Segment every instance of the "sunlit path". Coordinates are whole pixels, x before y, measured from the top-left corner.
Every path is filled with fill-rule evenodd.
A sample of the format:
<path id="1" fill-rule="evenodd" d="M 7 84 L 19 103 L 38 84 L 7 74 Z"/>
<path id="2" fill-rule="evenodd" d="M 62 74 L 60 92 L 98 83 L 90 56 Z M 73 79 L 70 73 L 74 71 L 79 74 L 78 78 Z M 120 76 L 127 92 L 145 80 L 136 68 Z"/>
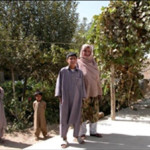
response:
<path id="1" fill-rule="evenodd" d="M 88 132 L 87 134 L 86 143 L 83 145 L 79 145 L 73 142 L 72 131 L 74 130 L 70 129 L 68 135 L 68 137 L 69 147 L 66 149 L 97 149 L 104 150 L 102 149 L 109 150 L 113 150 L 111 149 L 120 150 L 133 150 L 131 149 L 138 150 L 143 150 L 150 149 L 150 129 L 149 131 L 150 125 L 150 108 L 144 108 L 145 104 L 142 105 L 137 105 L 137 111 L 131 110 L 130 108 L 124 109 L 117 113 L 116 119 L 115 121 L 111 121 L 109 117 L 110 116 L 106 117 L 100 121 L 99 120 L 98 127 L 98 132 L 102 133 L 103 137 L 101 138 L 97 138 L 88 136 L 89 134 Z M 61 137 L 57 136 L 55 137 L 46 141 L 43 141 L 36 144 L 25 149 L 61 149 L 60 144 L 60 138 Z"/>

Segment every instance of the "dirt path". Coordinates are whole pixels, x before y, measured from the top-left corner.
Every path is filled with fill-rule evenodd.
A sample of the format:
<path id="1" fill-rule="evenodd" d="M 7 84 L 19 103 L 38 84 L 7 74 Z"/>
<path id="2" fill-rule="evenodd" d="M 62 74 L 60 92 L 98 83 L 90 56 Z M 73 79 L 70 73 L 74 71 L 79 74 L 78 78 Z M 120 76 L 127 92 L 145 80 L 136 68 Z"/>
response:
<path id="1" fill-rule="evenodd" d="M 40 135 L 40 139 L 39 141 L 35 141 L 33 130 L 33 128 L 31 128 L 26 130 L 22 132 L 20 132 L 6 133 L 4 137 L 4 139 L 5 139 L 3 144 L 0 144 L 0 150 L 7 150 L 14 149 L 16 150 L 25 148 L 32 145 L 36 143 L 45 140 L 42 137 L 42 135 Z M 52 137 L 56 135 L 58 135 L 59 127 L 60 126 L 55 124 L 53 125 L 48 125 L 48 132 L 49 130 L 48 135 L 50 135 Z"/>

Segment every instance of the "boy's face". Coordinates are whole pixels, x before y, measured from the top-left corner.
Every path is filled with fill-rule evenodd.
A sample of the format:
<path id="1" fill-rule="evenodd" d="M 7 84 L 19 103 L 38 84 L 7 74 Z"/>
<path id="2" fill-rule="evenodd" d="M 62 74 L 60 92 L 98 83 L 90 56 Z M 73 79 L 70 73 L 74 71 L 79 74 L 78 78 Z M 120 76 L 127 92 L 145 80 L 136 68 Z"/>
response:
<path id="1" fill-rule="evenodd" d="M 36 95 L 35 97 L 37 101 L 41 101 L 42 97 L 42 95 Z"/>
<path id="2" fill-rule="evenodd" d="M 67 62 L 68 64 L 71 68 L 75 68 L 77 61 L 77 57 L 75 56 L 69 56 L 71 57 L 67 58 Z"/>

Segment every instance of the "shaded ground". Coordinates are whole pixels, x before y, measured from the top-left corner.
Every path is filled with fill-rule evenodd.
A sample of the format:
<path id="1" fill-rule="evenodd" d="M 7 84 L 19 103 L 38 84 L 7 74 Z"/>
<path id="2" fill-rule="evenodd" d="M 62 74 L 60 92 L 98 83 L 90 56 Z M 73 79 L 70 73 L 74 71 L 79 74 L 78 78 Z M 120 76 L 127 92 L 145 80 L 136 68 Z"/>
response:
<path id="1" fill-rule="evenodd" d="M 10 133 L 6 133 L 4 137 L 5 138 L 5 142 L 2 144 L 0 144 L 0 149 L 6 150 L 13 149 L 17 150 L 18 149 L 22 149 L 32 145 L 36 143 L 45 140 L 42 138 L 42 134 L 40 137 L 41 137 L 39 141 L 35 141 L 33 130 L 33 128 L 29 129 L 28 129 L 23 132 L 16 132 Z M 53 137 L 53 136 L 58 135 L 59 126 L 55 124 L 53 125 L 48 125 L 48 132 L 49 130 L 48 135 L 49 135 Z"/>

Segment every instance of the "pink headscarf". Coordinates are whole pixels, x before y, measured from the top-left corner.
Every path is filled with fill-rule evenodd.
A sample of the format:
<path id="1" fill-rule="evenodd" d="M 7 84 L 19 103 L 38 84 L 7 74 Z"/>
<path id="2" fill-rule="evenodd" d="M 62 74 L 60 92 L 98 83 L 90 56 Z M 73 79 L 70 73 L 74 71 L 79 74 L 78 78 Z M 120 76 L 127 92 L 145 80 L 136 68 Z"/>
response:
<path id="1" fill-rule="evenodd" d="M 93 46 L 92 46 L 88 44 L 83 44 L 80 53 L 80 57 L 77 62 L 78 62 L 79 69 L 82 70 L 84 77 L 85 82 L 86 90 L 87 95 L 86 98 L 93 97 L 97 97 L 98 95 L 102 95 L 102 91 L 101 86 L 100 77 L 99 77 L 100 75 L 97 64 L 94 59 L 93 56 Z M 83 50 L 87 49 L 85 48 L 90 48 L 91 52 L 91 54 L 88 58 L 87 56 L 83 56 Z"/>
<path id="2" fill-rule="evenodd" d="M 6 121 L 4 109 L 3 102 L 2 102 L 4 95 L 4 91 L 0 86 L 0 138 L 3 136 L 4 130 L 6 126 Z"/>

